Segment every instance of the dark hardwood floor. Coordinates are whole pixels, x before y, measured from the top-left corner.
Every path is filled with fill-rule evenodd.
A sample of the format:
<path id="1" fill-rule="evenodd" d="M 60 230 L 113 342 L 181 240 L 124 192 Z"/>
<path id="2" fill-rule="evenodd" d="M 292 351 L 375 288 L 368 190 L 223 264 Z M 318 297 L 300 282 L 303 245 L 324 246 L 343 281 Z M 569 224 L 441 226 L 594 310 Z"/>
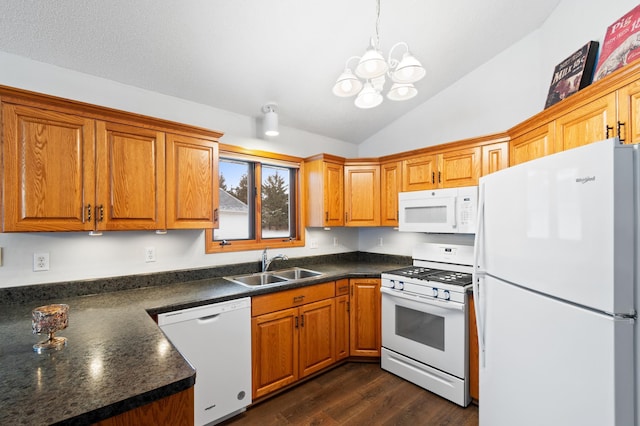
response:
<path id="1" fill-rule="evenodd" d="M 227 421 L 222 425 L 258 425 L 263 426 L 302 425 L 433 425 L 478 426 L 478 407 L 473 404 L 466 408 L 461 407 L 381 369 L 379 364 L 349 362 L 270 399 L 249 408 L 246 412 Z"/>

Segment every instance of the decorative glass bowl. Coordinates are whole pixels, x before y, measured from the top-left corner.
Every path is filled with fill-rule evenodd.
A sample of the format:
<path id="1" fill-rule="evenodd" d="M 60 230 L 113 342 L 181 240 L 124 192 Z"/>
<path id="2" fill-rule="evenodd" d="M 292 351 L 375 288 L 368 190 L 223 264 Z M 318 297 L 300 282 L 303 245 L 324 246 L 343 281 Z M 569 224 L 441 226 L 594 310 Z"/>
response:
<path id="1" fill-rule="evenodd" d="M 55 333 L 68 327 L 68 316 L 69 306 L 65 304 L 52 304 L 39 307 L 32 311 L 32 330 L 33 334 L 48 334 L 48 339 L 33 345 L 33 350 L 38 353 L 41 353 L 48 350 L 58 350 L 65 346 L 67 341 L 66 337 L 55 337 Z"/>

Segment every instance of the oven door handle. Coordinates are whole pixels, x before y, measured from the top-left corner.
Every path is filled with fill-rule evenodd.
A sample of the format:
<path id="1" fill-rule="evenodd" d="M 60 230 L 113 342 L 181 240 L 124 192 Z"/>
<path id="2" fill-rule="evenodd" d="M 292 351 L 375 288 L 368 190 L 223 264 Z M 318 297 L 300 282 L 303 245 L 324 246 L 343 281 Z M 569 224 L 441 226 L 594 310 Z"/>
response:
<path id="1" fill-rule="evenodd" d="M 446 301 L 444 300 L 427 298 L 412 294 L 396 291 L 383 287 L 379 290 L 384 294 L 401 299 L 409 300 L 434 306 L 444 309 L 460 311 L 465 312 L 465 305 L 461 303 Z"/>

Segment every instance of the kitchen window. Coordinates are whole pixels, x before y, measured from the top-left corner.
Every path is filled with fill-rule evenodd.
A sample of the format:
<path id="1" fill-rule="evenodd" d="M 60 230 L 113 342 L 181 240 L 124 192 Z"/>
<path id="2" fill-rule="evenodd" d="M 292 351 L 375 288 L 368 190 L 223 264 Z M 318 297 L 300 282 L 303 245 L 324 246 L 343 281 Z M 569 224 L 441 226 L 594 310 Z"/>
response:
<path id="1" fill-rule="evenodd" d="M 301 221 L 300 198 L 300 163 L 299 159 L 277 154 L 262 153 L 255 155 L 233 147 L 224 146 L 220 148 L 219 163 L 219 228 L 206 231 L 206 253 L 285 247 L 304 246 L 304 241 Z"/>

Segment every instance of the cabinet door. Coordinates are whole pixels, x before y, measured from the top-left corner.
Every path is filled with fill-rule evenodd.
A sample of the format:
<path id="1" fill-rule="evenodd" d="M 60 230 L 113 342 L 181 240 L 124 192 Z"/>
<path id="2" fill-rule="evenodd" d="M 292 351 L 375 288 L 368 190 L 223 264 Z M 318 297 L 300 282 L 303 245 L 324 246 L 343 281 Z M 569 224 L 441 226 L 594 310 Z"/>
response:
<path id="1" fill-rule="evenodd" d="M 414 157 L 409 159 L 403 160 L 402 164 L 402 191 L 414 191 L 418 190 L 431 189 L 436 187 L 435 173 L 436 173 L 436 155 L 426 155 Z"/>
<path id="2" fill-rule="evenodd" d="M 345 178 L 345 188 L 344 192 L 345 202 L 345 226 L 380 226 L 380 182 L 379 165 L 344 166 Z"/>
<path id="3" fill-rule="evenodd" d="M 93 229 L 93 217 L 88 216 L 92 212 L 95 196 L 95 121 L 77 116 L 21 105 L 3 104 L 2 111 L 3 126 L 4 186 L 4 216 L 3 231 L 88 231 Z"/>
<path id="4" fill-rule="evenodd" d="M 634 144 L 640 142 L 640 80 L 618 89 L 618 123 L 620 123 L 619 132 L 617 128 L 614 133 L 629 144 Z"/>
<path id="5" fill-rule="evenodd" d="M 381 208 L 381 213 L 380 226 L 398 226 L 398 194 L 402 188 L 402 162 L 397 162 L 386 163 L 381 165 L 381 183 L 380 188 Z"/>
<path id="6" fill-rule="evenodd" d="M 336 312 L 336 325 L 335 330 L 336 334 L 335 343 L 335 360 L 338 361 L 347 358 L 349 354 L 349 298 L 348 294 L 343 296 L 339 296 L 335 298 Z"/>
<path id="7" fill-rule="evenodd" d="M 437 186 L 443 188 L 459 187 L 477 185 L 480 177 L 481 169 L 481 147 L 474 147 L 472 148 L 462 149 L 439 154 L 439 160 L 437 176 Z"/>
<path id="8" fill-rule="evenodd" d="M 104 230 L 148 229 L 166 229 L 165 214 L 165 137 L 163 132 L 99 121 L 96 125 L 97 151 L 96 171 L 97 181 L 97 202 L 99 209 L 97 216 L 97 229 Z"/>
<path id="9" fill-rule="evenodd" d="M 344 170 L 342 165 L 325 162 L 323 165 L 323 171 L 324 187 L 322 196 L 324 200 L 324 226 L 344 226 Z"/>
<path id="10" fill-rule="evenodd" d="M 509 162 L 511 166 L 519 164 L 554 153 L 554 136 L 555 122 L 549 122 L 521 135 L 513 138 L 510 142 Z"/>
<path id="11" fill-rule="evenodd" d="M 298 379 L 299 369 L 298 346 L 298 307 L 258 316 L 252 318 L 252 376 L 253 400 L 294 382 Z"/>
<path id="12" fill-rule="evenodd" d="M 299 308 L 299 354 L 300 378 L 304 377 L 331 365 L 335 362 L 335 300 L 332 298 L 323 301 L 307 304 Z"/>
<path id="13" fill-rule="evenodd" d="M 482 146 L 482 176 L 484 176 L 502 169 L 507 168 L 509 164 L 508 159 L 509 143 L 506 141 Z"/>
<path id="14" fill-rule="evenodd" d="M 616 92 L 611 93 L 595 100 L 556 119 L 555 138 L 555 151 L 557 152 L 577 147 L 605 139 L 607 135 L 607 126 L 612 126 L 615 130 L 616 114 Z M 610 131 L 609 136 L 614 136 L 614 132 Z"/>
<path id="15" fill-rule="evenodd" d="M 380 279 L 350 279 L 351 295 L 350 320 L 350 356 L 370 356 L 379 357 L 381 345 L 381 310 Z"/>
<path id="16" fill-rule="evenodd" d="M 167 228 L 172 229 L 200 229 L 217 227 L 218 207 L 218 144 L 213 141 L 190 137 L 167 134 L 166 146 L 166 184 L 167 196 L 166 200 Z"/>

